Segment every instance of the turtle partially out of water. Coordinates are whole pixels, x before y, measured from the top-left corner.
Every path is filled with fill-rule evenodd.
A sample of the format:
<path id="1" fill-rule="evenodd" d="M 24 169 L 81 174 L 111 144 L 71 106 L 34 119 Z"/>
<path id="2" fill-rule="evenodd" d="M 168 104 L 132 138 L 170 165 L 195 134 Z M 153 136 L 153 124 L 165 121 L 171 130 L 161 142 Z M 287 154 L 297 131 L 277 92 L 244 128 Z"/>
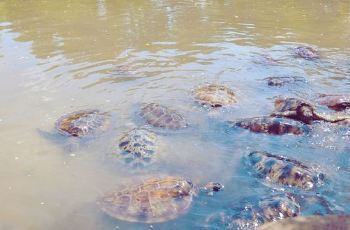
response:
<path id="1" fill-rule="evenodd" d="M 285 85 L 290 83 L 303 82 L 305 81 L 305 79 L 301 77 L 293 76 L 271 76 L 273 77 L 268 77 L 263 80 L 267 81 L 267 84 L 270 86 L 277 87 L 281 87 Z"/>
<path id="2" fill-rule="evenodd" d="M 258 228 L 258 230 L 282 230 L 280 229 L 287 230 L 350 230 L 350 216 L 342 215 L 331 215 L 327 216 L 306 216 L 308 217 L 301 216 L 294 218 L 287 219 L 273 223 L 269 223 Z"/>
<path id="3" fill-rule="evenodd" d="M 132 222 L 153 223 L 163 222 L 174 219 L 188 211 L 192 203 L 193 197 L 196 193 L 196 189 L 191 182 L 181 177 L 173 176 L 168 176 L 161 178 L 152 178 L 147 180 L 140 184 L 132 184 L 124 189 L 111 192 L 100 198 L 99 198 L 97 202 L 101 210 L 108 215 L 116 219 Z M 219 191 L 224 187 L 218 183 L 209 183 L 201 189 L 208 191 Z"/>
<path id="4" fill-rule="evenodd" d="M 193 94 L 195 99 L 201 104 L 213 107 L 219 107 L 228 106 L 233 104 L 237 102 L 237 100 L 235 94 L 231 89 L 224 85 L 208 84 L 210 85 L 204 85 L 200 86 L 193 90 Z"/>
<path id="5" fill-rule="evenodd" d="M 308 132 L 309 128 L 301 123 L 287 119 L 282 118 L 264 117 L 255 117 L 253 118 L 248 118 L 239 120 L 234 122 L 230 121 L 229 123 L 242 128 L 247 129 L 253 132 L 258 133 L 265 133 L 275 135 L 292 134 L 296 135 L 300 135 Z"/>
<path id="6" fill-rule="evenodd" d="M 141 109 L 140 116 L 145 119 L 147 123 L 155 127 L 161 128 L 172 129 L 180 129 L 188 127 L 188 125 L 183 116 L 176 111 L 169 108 L 165 106 L 155 103 L 145 104 Z"/>
<path id="7" fill-rule="evenodd" d="M 295 54 L 302 58 L 303 58 L 307 60 L 312 60 L 320 57 L 317 50 L 311 47 L 307 46 L 300 46 L 296 48 L 295 49 Z"/>
<path id="8" fill-rule="evenodd" d="M 119 140 L 119 146 L 118 144 L 119 150 L 114 153 L 121 157 L 126 163 L 131 165 L 134 167 L 140 167 L 144 166 L 153 162 L 157 154 L 157 135 L 154 133 L 145 129 L 138 128 L 130 131 L 124 134 Z"/>
<path id="9" fill-rule="evenodd" d="M 256 197 L 245 199 L 239 203 L 239 205 L 236 204 L 228 209 L 223 211 L 209 216 L 206 221 L 209 227 L 216 227 L 219 229 L 234 229 L 247 230 L 254 229 L 260 225 L 266 223 L 300 215 L 300 205 L 295 201 L 293 197 L 285 194 L 277 194 L 270 196 L 261 197 L 258 201 L 252 202 L 249 200 L 256 200 Z"/>
<path id="10" fill-rule="evenodd" d="M 327 106 L 329 108 L 336 111 L 342 111 L 350 108 L 350 95 L 329 95 L 323 94 L 317 99 L 317 103 L 321 105 Z"/>
<path id="11" fill-rule="evenodd" d="M 273 183 L 300 188 L 304 190 L 310 190 L 314 189 L 321 184 L 324 178 L 324 174 L 320 173 L 316 173 L 313 169 L 305 165 L 301 162 L 296 160 L 287 158 L 282 156 L 275 155 L 265 152 L 255 151 L 250 153 L 247 157 L 247 163 L 250 168 L 260 177 L 264 178 Z"/>
<path id="12" fill-rule="evenodd" d="M 97 110 L 81 110 L 65 115 L 58 119 L 55 126 L 57 131 L 62 134 L 67 136 L 80 137 L 87 137 L 95 135 L 106 130 L 109 126 L 109 118 L 108 113 Z"/>
<path id="13" fill-rule="evenodd" d="M 335 123 L 350 119 L 350 116 L 328 115 L 321 114 L 315 111 L 315 108 L 309 103 L 305 101 L 299 99 L 293 98 L 277 98 L 275 101 L 275 111 L 270 115 L 277 117 L 284 117 L 300 121 L 306 124 L 310 124 L 314 121 L 323 121 Z"/>

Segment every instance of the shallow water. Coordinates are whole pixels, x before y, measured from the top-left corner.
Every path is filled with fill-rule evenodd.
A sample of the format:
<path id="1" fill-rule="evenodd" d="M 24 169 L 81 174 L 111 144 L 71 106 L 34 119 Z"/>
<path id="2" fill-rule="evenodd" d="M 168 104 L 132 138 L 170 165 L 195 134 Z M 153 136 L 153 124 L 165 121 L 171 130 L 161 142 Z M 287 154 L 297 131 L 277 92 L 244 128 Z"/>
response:
<path id="1" fill-rule="evenodd" d="M 238 129 L 230 130 L 221 121 L 239 118 L 267 115 L 273 110 L 273 97 L 280 95 L 288 95 L 311 99 L 319 93 L 350 93 L 350 1 L 297 0 L 279 1 L 230 1 L 226 0 L 174 1 L 169 0 L 133 1 L 92 0 L 80 1 L 2 0 L 0 4 L 0 156 L 1 163 L 0 176 L 0 229 L 143 229 L 147 228 L 166 229 L 204 228 L 207 216 L 249 195 L 261 196 L 269 193 L 269 188 L 259 182 L 245 171 L 240 158 L 253 150 L 263 150 L 286 155 L 311 164 L 318 164 L 321 171 L 328 175 L 330 181 L 324 193 L 341 211 L 349 213 L 350 151 L 350 129 L 321 124 L 315 125 L 311 134 L 306 137 L 283 136 L 273 137 Z M 196 198 L 189 212 L 175 220 L 160 224 L 133 224 L 108 218 L 96 208 L 95 199 L 110 189 L 157 174 L 181 175 L 199 184 L 211 180 L 225 183 L 225 191 L 212 197 L 202 196 Z M 187 118 L 192 127 L 184 132 L 160 132 L 160 153 L 155 164 L 143 170 L 131 170 L 108 156 L 118 137 L 127 130 L 144 124 L 137 114 L 139 105 L 146 102 L 157 102 L 178 110 Z M 63 147 L 65 140 L 56 135 L 44 136 L 41 131 L 53 134 L 55 121 L 64 114 L 90 107 L 110 112 L 113 117 L 112 129 L 105 136 L 83 144 L 77 151 L 71 152 Z M 232 107 L 209 112 L 194 103 L 190 90 L 203 83 L 219 83 L 228 85 L 235 91 L 239 102 Z M 301 76 L 306 80 L 277 88 L 269 87 L 263 79 L 268 76 Z M 294 57 L 293 48 L 299 45 L 310 45 L 320 50 L 321 58 L 314 61 Z M 279 60 L 279 66 L 260 62 L 264 54 Z"/>

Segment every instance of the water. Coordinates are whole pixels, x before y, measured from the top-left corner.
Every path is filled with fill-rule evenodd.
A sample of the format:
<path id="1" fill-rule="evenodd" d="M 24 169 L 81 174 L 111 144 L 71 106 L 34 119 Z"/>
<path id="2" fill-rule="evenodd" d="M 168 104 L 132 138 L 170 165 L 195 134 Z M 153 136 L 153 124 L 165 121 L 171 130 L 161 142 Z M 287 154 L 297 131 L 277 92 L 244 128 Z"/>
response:
<path id="1" fill-rule="evenodd" d="M 348 1 L 299 0 L 277 1 L 217 1 L 213 0 L 187 1 L 154 0 L 150 1 L 102 0 L 74 1 L 2 0 L 0 4 L 0 149 L 1 170 L 0 177 L 0 229 L 145 229 L 149 228 L 160 229 L 203 228 L 208 215 L 237 201 L 246 195 L 264 195 L 269 190 L 243 171 L 240 159 L 250 151 L 258 149 L 282 154 L 317 165 L 331 178 L 327 196 L 343 211 L 348 213 L 350 169 L 349 152 L 350 130 L 324 125 L 316 125 L 311 135 L 306 138 L 289 136 L 277 137 L 253 134 L 243 130 L 228 130 L 220 124 L 222 120 L 267 115 L 273 110 L 273 98 L 279 94 L 311 98 L 318 93 L 350 93 L 350 5 Z M 211 180 L 225 183 L 225 191 L 212 197 L 197 197 L 189 213 L 173 221 L 155 225 L 132 224 L 111 219 L 99 211 L 95 204 L 96 198 L 105 192 L 132 181 L 140 181 L 148 175 L 173 174 L 187 177 L 199 184 Z M 133 171 L 110 161 L 107 154 L 117 137 L 131 128 L 139 126 L 140 122 L 135 114 L 139 105 L 145 102 L 157 102 L 179 110 L 189 121 L 194 128 L 184 133 L 161 134 L 161 153 L 157 163 L 142 171 Z M 67 152 L 62 145 L 43 136 L 38 130 L 53 133 L 55 120 L 70 111 L 95 108 L 110 112 L 114 119 L 112 131 L 104 137 L 85 144 L 75 152 Z M 193 102 L 191 90 L 202 83 L 220 83 L 230 86 L 237 95 L 239 103 L 231 108 L 208 113 Z M 306 81 L 277 88 L 268 87 L 262 79 L 276 75 L 304 77 Z M 292 49 L 299 45 L 312 45 L 321 52 L 321 60 L 309 61 L 294 57 Z M 280 61 L 280 65 L 259 64 L 262 55 L 268 55 Z"/>

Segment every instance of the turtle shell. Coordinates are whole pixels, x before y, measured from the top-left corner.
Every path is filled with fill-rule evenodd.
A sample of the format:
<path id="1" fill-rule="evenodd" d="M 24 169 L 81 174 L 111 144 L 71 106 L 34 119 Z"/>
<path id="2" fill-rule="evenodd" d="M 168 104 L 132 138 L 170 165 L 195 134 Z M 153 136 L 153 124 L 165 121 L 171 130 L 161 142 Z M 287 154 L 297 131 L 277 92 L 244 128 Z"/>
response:
<path id="1" fill-rule="evenodd" d="M 295 50 L 296 55 L 307 60 L 311 60 L 314 59 L 319 58 L 319 56 L 318 51 L 311 47 L 307 46 L 299 46 L 301 47 L 297 47 Z"/>
<path id="2" fill-rule="evenodd" d="M 259 176 L 267 179 L 271 182 L 281 184 L 287 186 L 291 186 L 300 188 L 306 190 L 310 190 L 315 188 L 323 178 L 325 176 L 322 174 L 317 174 L 310 168 L 299 161 L 281 156 L 274 155 L 266 152 L 256 151 L 250 153 L 247 158 L 248 164 Z"/>
<path id="3" fill-rule="evenodd" d="M 109 117 L 106 112 L 102 112 L 98 110 L 81 110 L 65 115 L 58 119 L 55 126 L 59 133 L 68 136 L 80 137 L 91 136 L 103 131 L 107 129 L 109 125 Z"/>
<path id="4" fill-rule="evenodd" d="M 350 215 L 329 215 L 327 216 L 301 216 L 294 218 L 287 219 L 273 223 L 269 223 L 260 227 L 259 230 L 278 230 L 282 229 L 287 230 L 326 230 L 350 230 Z"/>
<path id="5" fill-rule="evenodd" d="M 136 167 L 140 166 L 144 166 L 147 164 L 151 163 L 154 159 L 156 153 L 157 147 L 156 142 L 157 144 L 157 135 L 154 133 L 145 129 L 136 128 L 130 131 L 123 135 L 119 140 L 119 147 L 120 151 L 119 152 L 122 157 L 126 163 L 130 164 Z"/>
<path id="6" fill-rule="evenodd" d="M 350 108 L 350 95 L 322 95 L 318 98 L 317 102 L 321 105 L 324 105 L 333 110 L 338 111 L 342 111 L 347 109 Z"/>
<path id="7" fill-rule="evenodd" d="M 209 84 L 211 85 L 204 85 L 200 86 L 193 91 L 193 94 L 195 98 L 199 103 L 213 107 L 219 107 L 231 105 L 237 102 L 236 96 L 235 95 L 233 91 L 229 88 L 227 86 L 221 85 Z"/>
<path id="8" fill-rule="evenodd" d="M 168 108 L 168 107 L 155 103 L 149 103 L 151 104 L 147 104 L 141 108 L 140 116 L 145 119 L 147 123 L 155 127 L 171 129 L 177 129 L 186 128 L 188 125 L 183 116 L 176 111 Z"/>
<path id="9" fill-rule="evenodd" d="M 306 133 L 309 129 L 304 125 L 298 122 L 286 119 L 281 118 L 265 117 L 256 117 L 254 118 L 248 118 L 240 120 L 236 122 L 229 122 L 232 123 L 236 126 L 246 129 L 248 129 L 253 132 L 258 133 L 265 133 L 275 135 L 292 134 L 296 135 L 300 135 Z"/>
<path id="10" fill-rule="evenodd" d="M 110 192 L 98 200 L 98 204 L 103 212 L 112 217 L 117 219 L 132 222 L 153 223 L 164 222 L 173 219 L 187 212 L 192 202 L 193 196 L 193 187 L 192 183 L 180 177 L 172 176 L 161 178 L 155 178 L 149 179 L 140 184 L 132 184 L 122 190 Z"/>
<path id="11" fill-rule="evenodd" d="M 238 205 L 236 204 L 232 207 L 222 212 L 213 214 L 207 218 L 207 221 L 213 228 L 215 224 L 218 229 L 254 229 L 258 226 L 266 223 L 300 215 L 300 207 L 298 203 L 294 199 L 294 198 L 285 194 L 276 194 L 278 195 L 266 196 L 258 199 L 257 201 L 255 196 L 254 198 L 249 197 L 240 201 Z"/>
<path id="12" fill-rule="evenodd" d="M 273 77 L 268 77 L 263 80 L 266 80 L 268 85 L 268 86 L 279 87 L 281 87 L 285 85 L 286 84 L 298 82 L 305 81 L 303 78 L 295 76 L 271 76 Z"/>

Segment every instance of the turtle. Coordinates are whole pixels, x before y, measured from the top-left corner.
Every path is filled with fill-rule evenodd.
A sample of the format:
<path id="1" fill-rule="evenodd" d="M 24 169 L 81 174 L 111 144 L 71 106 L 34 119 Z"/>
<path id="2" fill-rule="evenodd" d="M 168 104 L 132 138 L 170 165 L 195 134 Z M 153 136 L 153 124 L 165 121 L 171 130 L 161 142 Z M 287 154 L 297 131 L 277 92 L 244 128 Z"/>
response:
<path id="1" fill-rule="evenodd" d="M 318 104 L 326 106 L 331 109 L 337 111 L 343 111 L 350 108 L 350 95 L 333 95 L 321 94 L 317 100 L 317 102 Z"/>
<path id="2" fill-rule="evenodd" d="M 315 111 L 315 109 L 310 103 L 300 99 L 294 98 L 280 98 L 275 99 L 275 111 L 270 115 L 276 117 L 284 117 L 300 121 L 306 124 L 310 124 L 314 121 L 324 121 L 334 123 L 340 122 L 345 120 L 350 119 L 350 116 L 330 115 L 321 114 Z"/>
<path id="3" fill-rule="evenodd" d="M 128 164 L 134 167 L 141 167 L 145 166 L 153 161 L 157 154 L 157 144 L 158 138 L 155 133 L 143 128 L 136 128 L 131 130 L 126 133 L 119 139 L 118 150 L 113 153 L 118 156 L 119 156 Z"/>
<path id="4" fill-rule="evenodd" d="M 281 63 L 277 60 L 273 59 L 271 56 L 265 55 L 258 55 L 253 58 L 253 62 L 257 64 L 270 65 L 281 65 Z"/>
<path id="5" fill-rule="evenodd" d="M 253 151 L 246 157 L 246 161 L 249 168 L 259 177 L 267 179 L 270 182 L 290 187 L 295 187 L 307 191 L 316 189 L 316 187 L 322 184 L 325 180 L 325 175 L 322 173 L 318 173 L 310 167 L 305 165 L 301 162 L 297 160 L 288 158 L 283 156 L 275 155 L 267 152 L 259 151 Z"/>
<path id="6" fill-rule="evenodd" d="M 63 144 L 64 149 L 69 152 L 75 151 L 79 149 L 82 143 L 85 143 L 101 135 L 109 129 L 111 122 L 111 117 L 109 113 L 105 112 L 95 109 L 88 109 L 86 110 L 81 110 L 70 113 L 62 116 L 56 121 L 55 126 L 55 132 L 50 132 L 37 129 L 38 133 L 45 138 L 55 143 L 59 144 Z"/>
<path id="7" fill-rule="evenodd" d="M 300 46 L 296 48 L 295 49 L 295 54 L 298 56 L 307 60 L 311 60 L 319 58 L 319 55 L 317 50 L 309 46 Z"/>
<path id="8" fill-rule="evenodd" d="M 287 219 L 272 223 L 268 223 L 258 228 L 258 230 L 278 230 L 282 229 L 287 230 L 340 230 L 350 230 L 350 215 L 330 215 L 328 216 L 301 216 L 294 218 Z"/>
<path id="9" fill-rule="evenodd" d="M 56 130 L 61 134 L 66 136 L 79 137 L 79 138 L 86 137 L 90 137 L 95 135 L 106 130 L 109 126 L 109 121 L 107 113 L 96 109 L 90 110 L 82 110 L 73 112 L 69 114 L 65 115 L 58 119 L 55 125 Z"/>
<path id="10" fill-rule="evenodd" d="M 159 223 L 174 219 L 187 212 L 191 205 L 194 196 L 198 191 L 215 192 L 222 190 L 224 186 L 219 183 L 211 182 L 204 186 L 199 188 L 195 187 L 192 182 L 179 176 L 167 176 L 163 177 L 158 177 L 150 178 L 139 184 L 133 183 L 123 189 L 110 192 L 99 198 L 98 197 L 97 203 L 102 212 L 116 219 L 130 222 L 151 223 Z"/>
<path id="11" fill-rule="evenodd" d="M 193 90 L 193 95 L 196 100 L 201 104 L 206 105 L 212 107 L 219 107 L 228 106 L 233 104 L 237 102 L 237 99 L 234 92 L 231 89 L 224 85 L 210 84 L 208 85 L 202 85 Z"/>
<path id="12" fill-rule="evenodd" d="M 254 229 L 260 225 L 266 223 L 284 219 L 286 218 L 295 217 L 300 215 L 300 205 L 293 197 L 283 193 L 260 197 L 257 201 L 256 196 L 252 197 L 248 197 L 241 200 L 238 204 L 236 203 L 231 207 L 220 212 L 210 215 L 206 220 L 208 227 L 216 227 L 219 229 L 239 229 L 243 230 Z"/>
<path id="13" fill-rule="evenodd" d="M 147 123 L 155 127 L 161 128 L 172 129 L 181 129 L 185 128 L 189 126 L 183 116 L 176 111 L 167 107 L 166 106 L 155 103 L 150 103 L 143 106 L 142 105 L 141 111 L 139 115 L 146 120 Z"/>
<path id="14" fill-rule="evenodd" d="M 310 129 L 305 125 L 299 122 L 283 118 L 281 118 L 262 116 L 264 117 L 259 117 L 247 118 L 236 121 L 228 121 L 231 125 L 243 128 L 248 129 L 253 132 L 258 133 L 263 133 L 275 135 L 281 135 L 288 134 L 301 135 L 309 132 Z"/>
<path id="15" fill-rule="evenodd" d="M 304 78 L 296 76 L 271 76 L 273 77 L 268 77 L 264 79 L 267 83 L 268 86 L 277 87 L 281 87 L 285 85 L 286 84 L 298 82 L 304 82 L 305 80 Z"/>

